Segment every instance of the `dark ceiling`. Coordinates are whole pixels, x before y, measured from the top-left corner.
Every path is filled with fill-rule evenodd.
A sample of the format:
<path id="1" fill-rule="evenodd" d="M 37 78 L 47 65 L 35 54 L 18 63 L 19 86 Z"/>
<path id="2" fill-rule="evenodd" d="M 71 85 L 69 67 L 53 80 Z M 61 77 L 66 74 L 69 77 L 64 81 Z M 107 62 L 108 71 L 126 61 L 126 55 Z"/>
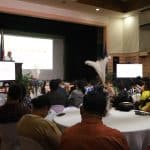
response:
<path id="1" fill-rule="evenodd" d="M 121 12 L 127 12 L 140 9 L 142 8 L 149 7 L 150 9 L 150 0 L 77 0 L 77 2 L 90 5 L 102 8 L 113 10 Z"/>

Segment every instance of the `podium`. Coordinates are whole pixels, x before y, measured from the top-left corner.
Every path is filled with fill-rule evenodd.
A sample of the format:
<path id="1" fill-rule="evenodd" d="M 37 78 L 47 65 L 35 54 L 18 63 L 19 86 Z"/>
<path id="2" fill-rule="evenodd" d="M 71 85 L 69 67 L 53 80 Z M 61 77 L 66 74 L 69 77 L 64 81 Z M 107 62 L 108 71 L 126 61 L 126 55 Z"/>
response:
<path id="1" fill-rule="evenodd" d="M 22 76 L 22 63 L 19 63 L 15 62 L 15 76 L 16 80 L 17 78 Z"/>

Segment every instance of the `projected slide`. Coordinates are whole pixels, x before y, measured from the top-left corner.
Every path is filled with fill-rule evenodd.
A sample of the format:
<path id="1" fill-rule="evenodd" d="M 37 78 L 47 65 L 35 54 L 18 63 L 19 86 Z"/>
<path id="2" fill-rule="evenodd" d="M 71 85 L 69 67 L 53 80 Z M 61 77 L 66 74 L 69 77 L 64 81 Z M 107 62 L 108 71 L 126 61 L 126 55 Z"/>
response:
<path id="1" fill-rule="evenodd" d="M 14 61 L 23 63 L 22 68 L 25 69 L 53 69 L 53 40 L 51 39 L 43 38 L 39 38 L 23 36 L 17 36 L 5 34 L 4 36 L 4 40 L 5 56 L 7 55 L 7 51 L 12 51 L 12 56 Z"/>
<path id="2" fill-rule="evenodd" d="M 117 78 L 134 78 L 139 77 L 137 76 L 143 77 L 143 69 L 142 64 L 117 64 Z"/>

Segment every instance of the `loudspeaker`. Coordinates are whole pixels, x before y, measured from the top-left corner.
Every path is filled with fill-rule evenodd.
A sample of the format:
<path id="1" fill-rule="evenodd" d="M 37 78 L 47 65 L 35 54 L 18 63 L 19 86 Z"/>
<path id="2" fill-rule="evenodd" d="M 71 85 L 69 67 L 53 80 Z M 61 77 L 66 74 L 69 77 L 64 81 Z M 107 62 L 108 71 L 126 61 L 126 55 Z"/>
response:
<path id="1" fill-rule="evenodd" d="M 118 56 L 114 56 L 113 59 L 113 74 L 117 75 L 116 74 L 116 67 L 117 65 L 115 64 L 119 64 L 119 57 Z"/>

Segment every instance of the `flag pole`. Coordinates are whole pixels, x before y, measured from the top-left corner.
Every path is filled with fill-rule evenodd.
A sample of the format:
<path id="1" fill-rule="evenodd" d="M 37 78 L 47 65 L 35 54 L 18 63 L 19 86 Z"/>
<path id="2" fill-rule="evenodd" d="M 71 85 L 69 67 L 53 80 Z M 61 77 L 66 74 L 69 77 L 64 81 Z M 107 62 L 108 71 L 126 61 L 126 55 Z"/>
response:
<path id="1" fill-rule="evenodd" d="M 2 28 L 1 30 L 1 37 L 0 50 L 0 60 L 3 61 L 4 57 L 4 36 Z"/>

